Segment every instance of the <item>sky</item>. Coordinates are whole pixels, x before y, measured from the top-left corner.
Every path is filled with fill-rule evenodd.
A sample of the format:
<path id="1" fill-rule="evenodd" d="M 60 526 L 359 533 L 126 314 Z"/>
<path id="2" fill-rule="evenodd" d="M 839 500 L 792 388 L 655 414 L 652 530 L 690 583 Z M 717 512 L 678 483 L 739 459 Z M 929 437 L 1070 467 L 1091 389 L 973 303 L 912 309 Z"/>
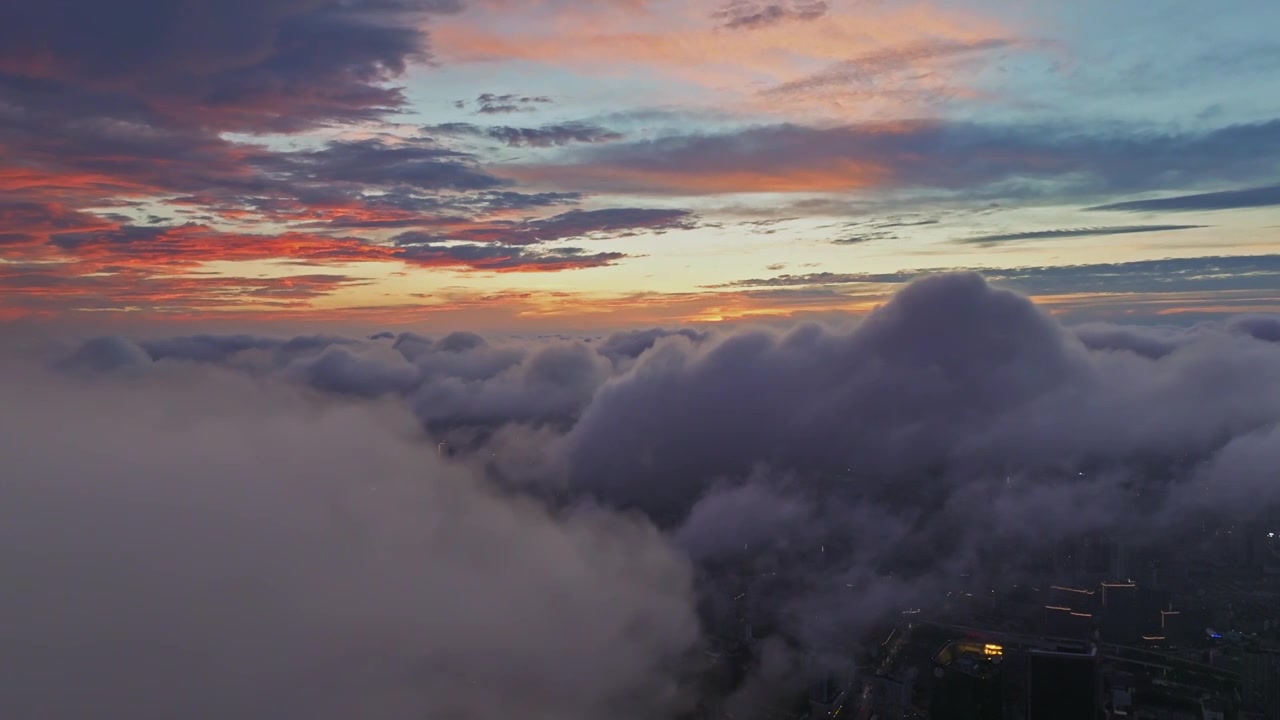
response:
<path id="1" fill-rule="evenodd" d="M 865 313 L 911 279 L 941 270 L 976 269 L 1058 313 L 1081 319 L 1176 322 L 1280 310 L 1280 175 L 1279 5 L 1259 0 L 1137 2 L 988 0 L 127 0 L 54 0 L 0 6 L 0 321 L 12 327 L 120 328 L 341 326 L 542 332 Z"/>

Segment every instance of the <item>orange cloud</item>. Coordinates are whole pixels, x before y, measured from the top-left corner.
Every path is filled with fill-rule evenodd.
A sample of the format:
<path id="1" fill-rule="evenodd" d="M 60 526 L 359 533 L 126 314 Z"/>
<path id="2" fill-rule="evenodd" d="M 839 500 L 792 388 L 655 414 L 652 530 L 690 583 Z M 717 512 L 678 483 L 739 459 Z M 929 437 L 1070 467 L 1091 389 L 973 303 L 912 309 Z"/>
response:
<path id="1" fill-rule="evenodd" d="M 255 311 L 270 308 L 307 309 L 315 299 L 366 281 L 339 273 L 316 272 L 278 277 L 243 277 L 211 272 L 208 263 L 282 261 L 314 267 L 374 262 L 413 267 L 489 273 L 557 272 L 608 265 L 624 257 L 621 253 L 492 244 L 374 244 L 357 237 L 341 237 L 293 232 L 271 235 L 220 232 L 200 225 L 153 227 L 122 225 L 59 207 L 29 204 L 0 206 L 0 219 L 17 223 L 18 232 L 0 234 L 0 249 L 6 262 L 0 264 L 0 307 L 9 319 L 69 310 L 174 312 L 227 309 L 238 304 Z"/>
<path id="2" fill-rule="evenodd" d="M 117 196 L 143 196 L 153 194 L 156 190 L 153 186 L 107 174 L 86 172 L 64 173 L 50 172 L 36 168 L 0 164 L 0 192 L 12 194 L 27 194 L 63 200 L 78 200 L 83 204 Z"/>
<path id="3" fill-rule="evenodd" d="M 140 269 L 115 268 L 109 273 L 86 273 L 75 263 L 49 263 L 32 266 L 0 265 L 0 289 L 4 289 L 6 300 L 0 304 L 0 317 L 17 318 L 64 313 L 68 310 L 157 314 L 242 308 L 251 310 L 307 308 L 311 300 L 349 286 L 363 284 L 364 280 L 343 275 L 318 273 L 283 277 L 244 277 L 197 274 L 159 275 Z"/>
<path id="4" fill-rule="evenodd" d="M 663 19 L 625 14 L 561 9 L 552 22 L 531 22 L 509 33 L 495 27 L 487 15 L 465 14 L 438 22 L 433 29 L 433 49 L 449 62 L 530 61 L 560 65 L 577 72 L 608 74 L 645 68 L 688 82 L 737 96 L 737 102 L 757 112 L 791 112 L 806 97 L 794 92 L 787 104 L 756 96 L 756 92 L 770 87 L 801 82 L 840 63 L 865 59 L 862 81 L 877 76 L 862 98 L 879 97 L 899 112 L 919 104 L 940 92 L 967 93 L 956 85 L 955 73 L 944 72 L 953 53 L 928 52 L 930 47 L 978 49 L 997 38 L 1014 38 L 1017 32 L 995 18 L 919 3 L 909 5 L 860 3 L 833 7 L 829 15 L 813 21 L 775 24 L 746 31 L 731 31 L 717 26 L 710 16 L 719 3 L 691 3 L 685 7 L 686 16 L 672 19 L 672 7 L 663 6 Z M 813 99 L 829 103 L 839 95 L 830 82 Z"/>

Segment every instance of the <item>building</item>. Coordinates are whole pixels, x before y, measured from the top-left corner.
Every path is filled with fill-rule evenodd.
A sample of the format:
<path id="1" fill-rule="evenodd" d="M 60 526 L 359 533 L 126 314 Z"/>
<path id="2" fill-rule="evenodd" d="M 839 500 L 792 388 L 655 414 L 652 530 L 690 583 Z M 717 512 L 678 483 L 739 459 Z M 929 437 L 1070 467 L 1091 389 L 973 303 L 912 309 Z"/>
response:
<path id="1" fill-rule="evenodd" d="M 1139 641 L 1140 631 L 1144 629 L 1140 616 L 1140 607 L 1137 586 L 1133 583 L 1101 583 L 1101 602 L 1099 624 L 1101 636 L 1106 642 L 1129 645 L 1134 645 Z"/>
<path id="2" fill-rule="evenodd" d="M 1027 720 L 1093 720 L 1102 716 L 1103 698 L 1103 685 L 1096 647 L 1090 646 L 1080 650 L 1064 649 L 1055 650 L 1033 649 L 1027 653 Z"/>
<path id="3" fill-rule="evenodd" d="M 1262 649 L 1254 649 L 1244 653 L 1241 663 L 1241 695 L 1245 704 L 1259 709 L 1268 720 L 1280 720 L 1280 650 Z"/>
<path id="4" fill-rule="evenodd" d="M 869 679 L 868 683 L 871 694 L 871 701 L 877 715 L 885 720 L 900 720 L 907 716 L 913 705 L 913 695 L 917 668 L 908 668 L 904 672 L 896 674 L 876 675 Z"/>
<path id="5" fill-rule="evenodd" d="M 934 657 L 935 688 L 930 701 L 929 716 L 932 720 L 1000 720 L 1003 716 L 1004 679 L 1001 665 L 1004 658 L 1004 649 L 1002 645 L 978 641 L 955 641 L 945 645 Z"/>
<path id="6" fill-rule="evenodd" d="M 1091 613 L 1075 611 L 1071 607 L 1055 605 L 1046 605 L 1044 609 L 1041 632 L 1045 635 L 1051 637 L 1078 640 L 1084 640 L 1091 637 L 1094 627 L 1094 618 Z"/>

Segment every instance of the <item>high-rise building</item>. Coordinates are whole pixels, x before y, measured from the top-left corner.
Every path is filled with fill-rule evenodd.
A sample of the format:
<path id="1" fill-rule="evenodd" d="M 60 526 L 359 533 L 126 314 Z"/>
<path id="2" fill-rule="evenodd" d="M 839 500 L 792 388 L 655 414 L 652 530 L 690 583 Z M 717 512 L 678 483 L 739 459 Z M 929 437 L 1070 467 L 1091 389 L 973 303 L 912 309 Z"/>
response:
<path id="1" fill-rule="evenodd" d="M 1242 658 L 1241 669 L 1241 695 L 1246 704 L 1261 709 L 1268 720 L 1280 720 L 1280 651 L 1259 649 L 1247 652 Z"/>
<path id="2" fill-rule="evenodd" d="M 1132 645 L 1138 642 L 1142 625 L 1139 613 L 1140 609 L 1137 586 L 1133 583 L 1103 583 L 1101 587 L 1101 602 L 1099 624 L 1102 638 L 1108 642 L 1128 645 Z"/>
<path id="3" fill-rule="evenodd" d="M 1027 720 L 1094 720 L 1102 715 L 1102 679 L 1095 646 L 1080 650 L 1047 650 L 1033 649 L 1027 653 Z"/>

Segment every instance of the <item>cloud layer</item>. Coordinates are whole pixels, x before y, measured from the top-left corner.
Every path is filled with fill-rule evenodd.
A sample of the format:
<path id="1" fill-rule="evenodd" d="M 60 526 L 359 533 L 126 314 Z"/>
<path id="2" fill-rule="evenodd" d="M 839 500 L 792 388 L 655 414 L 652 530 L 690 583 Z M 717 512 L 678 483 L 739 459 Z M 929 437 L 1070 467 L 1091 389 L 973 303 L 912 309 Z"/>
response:
<path id="1" fill-rule="evenodd" d="M 8 560 L 34 613 L 15 637 L 26 659 L 12 703 L 36 703 L 58 687 L 85 682 L 86 693 L 60 695 L 69 712 L 80 702 L 126 703 L 140 677 L 167 679 L 159 707 L 177 708 L 216 696 L 211 715 L 326 717 L 357 708 L 364 716 L 398 718 L 406 708 L 487 718 L 516 698 L 537 717 L 665 717 L 696 693 L 703 702 L 756 704 L 806 678 L 803 670 L 847 663 L 866 629 L 905 607 L 931 606 L 965 576 L 997 579 L 1036 573 L 1059 543 L 1096 532 L 1155 548 L 1204 520 L 1258 518 L 1280 503 L 1270 470 L 1280 458 L 1280 322 L 1266 315 L 1180 328 L 1061 324 L 1025 298 L 965 272 L 919 278 L 860 323 L 698 332 L 644 331 L 599 338 L 488 339 L 477 334 L 271 337 L 210 335 L 153 339 L 97 338 L 56 354 L 56 372 L 6 373 L 13 403 L 0 436 L 16 470 L 4 486 L 6 547 L 28 549 Z M 709 690 L 687 653 L 698 644 L 740 635 L 744 619 L 773 644 L 760 646 L 750 686 Z"/>
<path id="2" fill-rule="evenodd" d="M 0 449 L 10 465 L 0 486 L 0 533 L 9 588 L 3 625 L 8 657 L 0 684 L 0 713 L 13 717 L 227 718 L 494 718 L 516 708 L 535 718 L 657 718 L 675 711 L 681 702 L 675 671 L 698 639 L 688 565 L 647 522 L 587 508 L 549 510 L 533 500 L 507 495 L 460 468 L 444 466 L 402 409 L 338 401 L 203 365 L 170 362 L 110 383 L 6 367 Z M 269 343 L 245 338 L 195 339 L 152 346 L 155 355 L 215 361 L 272 351 Z M 137 371 L 148 353 L 105 340 L 85 349 L 101 368 Z M 326 353 L 307 377 L 330 392 L 317 378 L 358 377 Z M 297 341 L 274 346 L 282 354 L 325 345 L 324 341 Z"/>

